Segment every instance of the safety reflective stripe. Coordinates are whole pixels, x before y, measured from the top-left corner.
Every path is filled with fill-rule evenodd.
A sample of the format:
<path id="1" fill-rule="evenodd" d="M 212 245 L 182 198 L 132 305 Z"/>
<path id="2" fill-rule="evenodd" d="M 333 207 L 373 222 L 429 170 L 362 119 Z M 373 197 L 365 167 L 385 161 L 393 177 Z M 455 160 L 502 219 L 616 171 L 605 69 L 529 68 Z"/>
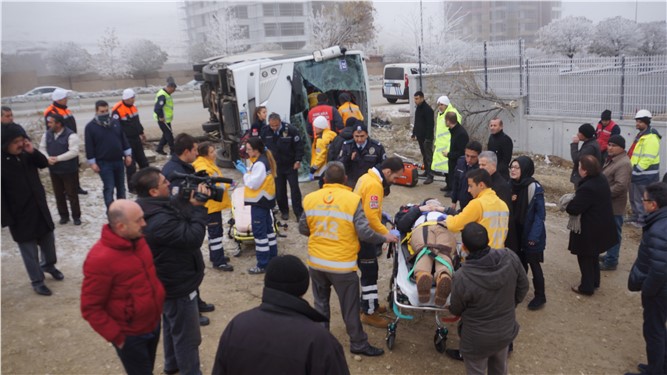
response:
<path id="1" fill-rule="evenodd" d="M 501 216 L 499 217 L 509 216 L 509 212 L 507 211 L 486 211 L 483 213 L 483 217 L 494 217 Z"/>
<path id="2" fill-rule="evenodd" d="M 330 217 L 345 220 L 353 223 L 353 216 L 343 212 L 338 211 L 320 210 L 305 210 L 306 216 L 319 216 Z"/>
<path id="3" fill-rule="evenodd" d="M 375 300 L 379 298 L 378 295 L 378 293 L 374 293 L 370 294 L 362 294 L 362 299 L 365 300 Z"/>
<path id="4" fill-rule="evenodd" d="M 331 268 L 344 269 L 351 269 L 355 268 L 357 264 L 356 260 L 346 262 L 332 261 L 319 258 L 309 254 L 308 260 L 313 264 Z"/>
<path id="5" fill-rule="evenodd" d="M 246 196 L 245 199 L 246 202 L 250 202 L 255 203 L 260 202 L 261 198 L 265 198 L 269 200 L 273 200 L 275 197 L 275 195 L 272 195 L 265 191 L 260 191 L 257 196 L 253 197 L 250 197 Z"/>
<path id="6" fill-rule="evenodd" d="M 362 292 L 373 291 L 377 291 L 377 284 L 373 285 L 361 286 L 361 290 Z"/>
<path id="7" fill-rule="evenodd" d="M 632 155 L 640 158 L 642 157 L 651 158 L 656 158 L 657 156 L 657 155 L 641 153 L 642 154 L 634 154 Z"/>
<path id="8" fill-rule="evenodd" d="M 649 175 L 658 174 L 660 170 L 656 169 L 648 169 L 644 171 L 634 171 L 633 169 L 632 174 L 635 175 Z M 653 166 L 654 165 L 650 166 L 653 167 Z M 657 164 L 656 167 L 657 169 Z"/>

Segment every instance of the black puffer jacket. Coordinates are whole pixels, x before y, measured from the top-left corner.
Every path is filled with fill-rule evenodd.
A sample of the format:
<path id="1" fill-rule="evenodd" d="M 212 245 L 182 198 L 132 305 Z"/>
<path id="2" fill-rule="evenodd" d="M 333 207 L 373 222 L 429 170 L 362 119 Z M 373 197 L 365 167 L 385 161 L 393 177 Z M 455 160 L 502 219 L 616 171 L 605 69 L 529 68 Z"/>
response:
<path id="1" fill-rule="evenodd" d="M 629 291 L 641 291 L 644 296 L 651 297 L 658 295 L 667 295 L 667 207 L 664 207 L 646 216 L 646 223 L 643 228 L 643 233 L 637 256 L 629 275 L 628 284 Z"/>
<path id="2" fill-rule="evenodd" d="M 202 254 L 200 249 L 206 233 L 207 217 L 207 208 L 199 206 L 192 206 L 185 202 L 167 198 L 139 198 L 137 202 L 143 210 L 147 225 L 143 231 L 147 242 L 152 251 L 157 274 L 166 291 L 166 298 L 170 299 L 184 297 L 197 289 L 203 280 L 205 267 Z"/>

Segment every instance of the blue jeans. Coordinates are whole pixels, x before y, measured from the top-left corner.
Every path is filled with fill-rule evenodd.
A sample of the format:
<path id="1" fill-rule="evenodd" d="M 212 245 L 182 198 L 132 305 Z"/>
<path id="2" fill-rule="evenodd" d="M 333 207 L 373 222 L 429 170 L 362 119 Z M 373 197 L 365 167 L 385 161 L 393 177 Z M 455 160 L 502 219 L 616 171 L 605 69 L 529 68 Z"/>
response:
<path id="1" fill-rule="evenodd" d="M 667 320 L 667 292 L 663 285 L 663 289 L 658 295 L 650 297 L 646 296 L 642 293 L 641 297 L 643 310 L 643 334 L 646 345 L 646 351 L 649 369 L 648 374 L 667 374 L 667 330 L 666 326 Z"/>
<path id="2" fill-rule="evenodd" d="M 618 244 L 615 245 L 608 249 L 604 258 L 604 265 L 610 267 L 617 266 L 618 264 L 619 255 L 622 237 L 623 215 L 614 215 L 614 219 L 616 226 L 618 238 Z"/>
<path id="3" fill-rule="evenodd" d="M 149 374 L 153 373 L 157 347 L 159 342 L 160 334 L 160 325 L 159 323 L 154 331 L 144 334 L 136 336 L 126 336 L 122 350 L 114 346 L 124 368 L 128 375 L 135 375 Z"/>
<path id="4" fill-rule="evenodd" d="M 252 229 L 256 249 L 257 267 L 262 268 L 266 268 L 270 260 L 277 255 L 277 246 L 276 235 L 273 228 L 273 222 L 270 209 L 253 205 L 251 207 Z"/>
<path id="5" fill-rule="evenodd" d="M 201 335 L 199 321 L 199 316 L 198 299 L 195 297 L 185 296 L 180 298 L 166 299 L 164 303 L 163 318 L 164 369 L 168 371 L 180 370 L 180 374 L 187 375 L 201 375 L 199 353 L 198 349 L 201 342 Z"/>
<path id="6" fill-rule="evenodd" d="M 124 165 L 122 160 L 114 161 L 104 161 L 98 160 L 97 163 L 100 169 L 99 174 L 103 183 L 103 193 L 105 204 L 107 209 L 114 200 L 113 195 L 115 187 L 116 190 L 116 199 L 122 199 L 126 198 L 124 179 L 125 170 Z"/>

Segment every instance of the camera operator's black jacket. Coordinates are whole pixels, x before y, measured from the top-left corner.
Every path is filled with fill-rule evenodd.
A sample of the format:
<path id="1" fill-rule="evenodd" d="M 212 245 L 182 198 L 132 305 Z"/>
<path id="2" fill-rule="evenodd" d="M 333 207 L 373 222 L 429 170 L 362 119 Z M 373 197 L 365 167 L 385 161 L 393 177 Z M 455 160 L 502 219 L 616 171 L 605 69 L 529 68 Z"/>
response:
<path id="1" fill-rule="evenodd" d="M 260 136 L 266 146 L 272 153 L 277 165 L 277 173 L 292 172 L 294 163 L 303 159 L 304 155 L 304 149 L 303 140 L 298 130 L 292 125 L 282 122 L 277 134 L 268 126 L 261 127 Z"/>
<path id="2" fill-rule="evenodd" d="M 187 202 L 171 198 L 140 198 L 136 201 L 142 208 L 147 225 L 143 230 L 147 243 L 151 249 L 157 274 L 166 291 L 166 298 L 171 299 L 187 296 L 198 288 L 204 278 L 204 260 L 200 249 L 206 234 L 207 216 L 207 211 L 205 207 L 191 205 Z"/>
<path id="3" fill-rule="evenodd" d="M 170 160 L 164 165 L 162 169 L 162 173 L 165 177 L 170 183 L 170 188 L 176 186 L 180 186 L 185 180 L 182 178 L 178 178 L 171 176 L 174 172 L 185 174 L 195 174 L 195 168 L 190 164 L 183 161 L 179 159 L 177 155 L 172 155 Z"/>

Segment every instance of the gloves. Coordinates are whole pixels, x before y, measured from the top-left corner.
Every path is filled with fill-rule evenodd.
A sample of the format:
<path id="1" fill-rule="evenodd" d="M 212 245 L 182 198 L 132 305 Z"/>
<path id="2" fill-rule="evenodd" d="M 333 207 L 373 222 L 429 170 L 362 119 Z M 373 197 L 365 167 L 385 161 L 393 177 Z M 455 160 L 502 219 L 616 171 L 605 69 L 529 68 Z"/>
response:
<path id="1" fill-rule="evenodd" d="M 400 231 L 396 229 L 392 229 L 391 231 L 390 229 L 390 233 L 395 236 L 399 238 L 400 240 Z"/>
<path id="2" fill-rule="evenodd" d="M 246 167 L 241 160 L 237 160 L 234 165 L 236 170 L 237 170 L 243 174 L 247 173 L 247 169 Z"/>
<path id="3" fill-rule="evenodd" d="M 313 173 L 309 173 L 309 181 L 313 181 L 314 179 L 314 175 Z"/>
<path id="4" fill-rule="evenodd" d="M 310 171 L 311 176 L 312 175 L 319 169 L 315 167 L 311 167 L 309 173 Z"/>

